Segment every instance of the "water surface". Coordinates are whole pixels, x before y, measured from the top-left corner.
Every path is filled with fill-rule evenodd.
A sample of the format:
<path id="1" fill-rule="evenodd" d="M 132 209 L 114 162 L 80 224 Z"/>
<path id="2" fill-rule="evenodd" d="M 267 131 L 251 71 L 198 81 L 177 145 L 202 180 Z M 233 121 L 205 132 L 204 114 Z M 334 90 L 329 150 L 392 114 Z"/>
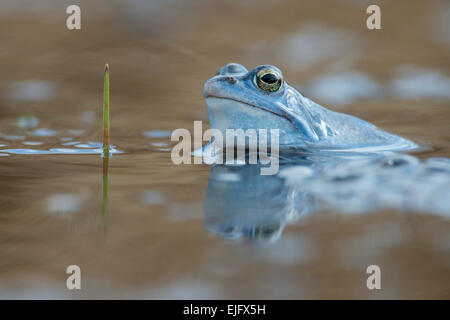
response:
<path id="1" fill-rule="evenodd" d="M 82 31 L 67 31 L 64 24 L 65 4 L 58 1 L 42 1 L 39 6 L 21 4 L 7 0 L 0 4 L 0 35 L 4 50 L 0 50 L 0 249 L 0 297 L 11 298 L 450 298 L 448 275 L 450 271 L 449 210 L 445 198 L 449 191 L 447 166 L 428 158 L 450 158 L 448 21 L 443 18 L 449 9 L 446 1 L 399 1 L 382 4 L 382 30 L 370 31 L 365 28 L 366 2 L 344 1 L 200 1 L 133 1 L 125 7 L 120 1 L 82 3 Z M 329 108 L 358 116 L 391 132 L 430 146 L 427 150 L 397 157 L 407 160 L 400 167 L 394 162 L 348 166 L 309 158 L 299 164 L 281 167 L 279 176 L 264 177 L 253 173 L 258 168 L 199 165 L 175 166 L 170 159 L 170 132 L 178 127 L 193 130 L 193 120 L 208 120 L 202 93 L 203 84 L 220 66 L 232 61 L 251 67 L 265 63 L 277 65 L 291 83 L 307 96 Z M 107 209 L 103 212 L 103 160 L 100 154 L 103 68 L 105 62 L 111 65 L 111 139 L 117 151 L 109 160 L 109 190 Z M 65 289 L 67 265 L 78 264 L 82 271 L 82 290 L 76 292 Z M 366 290 L 366 268 L 373 263 L 382 268 L 382 291 Z M 389 170 L 395 166 L 395 180 Z"/>

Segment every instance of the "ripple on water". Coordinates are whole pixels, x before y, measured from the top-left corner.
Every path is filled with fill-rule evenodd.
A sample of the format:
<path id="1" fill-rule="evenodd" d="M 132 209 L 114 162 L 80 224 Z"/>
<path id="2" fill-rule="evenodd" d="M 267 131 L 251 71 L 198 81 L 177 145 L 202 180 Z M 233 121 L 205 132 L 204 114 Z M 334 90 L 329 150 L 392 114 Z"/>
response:
<path id="1" fill-rule="evenodd" d="M 170 138 L 172 133 L 171 131 L 165 130 L 152 130 L 150 131 L 146 131 L 142 133 L 145 137 L 152 138 Z"/>
<path id="2" fill-rule="evenodd" d="M 168 143 L 164 142 L 152 142 L 151 145 L 153 150 L 164 152 L 170 152 L 171 150 Z"/>
<path id="3" fill-rule="evenodd" d="M 34 146 L 38 145 L 42 145 L 43 143 L 44 142 L 32 141 L 26 141 L 22 143 L 25 145 Z"/>
<path id="4" fill-rule="evenodd" d="M 21 140 L 25 139 L 25 136 L 15 135 L 11 135 L 0 133 L 0 137 L 1 137 L 8 140 Z"/>
<path id="5" fill-rule="evenodd" d="M 62 143 L 62 145 L 67 146 L 80 144 L 80 142 L 78 141 L 70 141 Z"/>
<path id="6" fill-rule="evenodd" d="M 168 147 L 169 145 L 168 143 L 162 142 L 154 142 L 153 141 L 152 146 L 157 147 Z"/>
<path id="7" fill-rule="evenodd" d="M 102 143 L 98 142 L 88 142 L 86 143 L 76 144 L 75 147 L 80 148 L 100 148 L 104 145 Z"/>
<path id="8" fill-rule="evenodd" d="M 44 128 L 40 128 L 31 132 L 32 137 L 33 136 L 44 137 L 48 137 L 56 135 L 59 132 L 54 130 Z"/>
<path id="9" fill-rule="evenodd" d="M 12 149 L 1 149 L 0 152 L 10 154 L 18 154 L 22 155 L 31 154 L 37 155 L 38 154 L 103 154 L 102 143 L 91 142 L 90 143 L 82 144 L 82 148 L 78 149 L 79 148 L 51 148 L 47 150 L 35 149 L 22 148 Z M 123 151 L 116 149 L 115 146 L 110 146 L 110 153 L 112 154 L 123 153 Z"/>

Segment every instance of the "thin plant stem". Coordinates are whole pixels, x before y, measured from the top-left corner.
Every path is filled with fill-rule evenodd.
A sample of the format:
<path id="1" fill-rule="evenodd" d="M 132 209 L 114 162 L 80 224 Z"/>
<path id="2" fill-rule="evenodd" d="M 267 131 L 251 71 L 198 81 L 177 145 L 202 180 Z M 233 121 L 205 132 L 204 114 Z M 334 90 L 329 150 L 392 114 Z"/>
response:
<path id="1" fill-rule="evenodd" d="M 102 205 L 102 216 L 104 231 L 104 236 L 106 241 L 107 227 L 107 207 L 108 201 L 109 179 L 109 169 L 110 147 L 110 118 L 109 114 L 110 106 L 110 98 L 109 75 L 109 66 L 107 63 L 105 66 L 104 82 L 103 103 L 103 128 L 104 126 L 103 135 L 103 182 Z"/>
<path id="2" fill-rule="evenodd" d="M 103 135 L 103 151 L 108 150 L 109 152 L 110 144 L 110 97 L 109 74 L 109 64 L 105 64 L 104 84 L 103 107 L 103 124 L 104 128 Z"/>
<path id="3" fill-rule="evenodd" d="M 102 191 L 103 189 L 102 198 L 102 218 L 104 230 L 104 235 L 106 240 L 107 226 L 107 208 L 108 202 L 109 180 L 109 150 L 104 150 L 103 159 L 103 186 Z"/>

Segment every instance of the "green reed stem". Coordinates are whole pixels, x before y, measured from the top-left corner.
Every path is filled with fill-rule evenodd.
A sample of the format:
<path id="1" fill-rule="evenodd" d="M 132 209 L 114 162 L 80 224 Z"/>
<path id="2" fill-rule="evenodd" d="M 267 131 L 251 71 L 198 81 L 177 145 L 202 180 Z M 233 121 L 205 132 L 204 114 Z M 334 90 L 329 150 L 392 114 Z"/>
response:
<path id="1" fill-rule="evenodd" d="M 109 73 L 109 64 L 105 65 L 104 83 L 104 87 L 103 108 L 103 124 L 104 128 L 103 137 L 103 151 L 108 150 L 109 152 L 110 144 L 110 118 L 109 114 L 110 108 L 110 96 Z"/>
<path id="2" fill-rule="evenodd" d="M 104 230 L 104 236 L 106 240 L 107 226 L 107 209 L 108 201 L 109 179 L 109 160 L 110 156 L 109 151 L 110 150 L 104 149 L 103 156 L 103 181 L 102 208 L 102 218 Z"/>
<path id="3" fill-rule="evenodd" d="M 109 66 L 107 63 L 105 66 L 104 83 L 103 106 L 103 128 L 104 126 L 103 135 L 103 184 L 102 207 L 102 217 L 104 229 L 104 236 L 106 241 L 107 225 L 107 207 L 108 201 L 109 179 L 109 169 L 110 147 L 110 117 L 109 113 L 110 109 L 110 96 L 109 73 Z"/>

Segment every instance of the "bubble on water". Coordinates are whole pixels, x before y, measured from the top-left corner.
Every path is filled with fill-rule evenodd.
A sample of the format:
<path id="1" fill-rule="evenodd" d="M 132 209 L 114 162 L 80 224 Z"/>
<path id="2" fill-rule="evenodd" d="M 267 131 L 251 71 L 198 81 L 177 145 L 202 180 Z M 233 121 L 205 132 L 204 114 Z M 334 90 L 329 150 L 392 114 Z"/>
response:
<path id="1" fill-rule="evenodd" d="M 13 100 L 20 101 L 42 101 L 51 99 L 54 95 L 55 89 L 52 83 L 42 81 L 23 81 L 19 82 L 16 82 L 11 85 L 9 97 Z"/>
<path id="2" fill-rule="evenodd" d="M 40 128 L 38 129 L 37 129 L 32 132 L 31 133 L 32 136 L 47 137 L 53 136 L 57 134 L 59 132 L 54 130 L 44 128 Z"/>
<path id="3" fill-rule="evenodd" d="M 62 141 L 68 141 L 73 140 L 73 137 L 63 137 L 58 140 Z"/>
<path id="4" fill-rule="evenodd" d="M 395 77 L 391 82 L 389 86 L 391 95 L 400 99 L 421 99 L 434 98 L 446 100 L 450 100 L 450 78 L 436 70 L 428 69 L 424 69 L 412 66 L 402 66 L 395 71 Z"/>
<path id="5" fill-rule="evenodd" d="M 0 152 L 0 156 L 9 156 L 9 154 L 1 153 Z"/>
<path id="6" fill-rule="evenodd" d="M 143 132 L 143 134 L 145 137 L 152 138 L 170 138 L 172 133 L 171 131 L 165 130 L 153 130 L 149 131 Z"/>
<path id="7" fill-rule="evenodd" d="M 365 73 L 354 71 L 348 71 L 344 72 L 322 76 L 313 80 L 310 84 L 306 86 L 305 90 L 311 97 L 316 98 L 326 103 L 337 105 L 342 105 L 349 104 L 356 100 L 362 99 L 379 98 L 382 94 L 382 87 L 371 77 Z"/>

